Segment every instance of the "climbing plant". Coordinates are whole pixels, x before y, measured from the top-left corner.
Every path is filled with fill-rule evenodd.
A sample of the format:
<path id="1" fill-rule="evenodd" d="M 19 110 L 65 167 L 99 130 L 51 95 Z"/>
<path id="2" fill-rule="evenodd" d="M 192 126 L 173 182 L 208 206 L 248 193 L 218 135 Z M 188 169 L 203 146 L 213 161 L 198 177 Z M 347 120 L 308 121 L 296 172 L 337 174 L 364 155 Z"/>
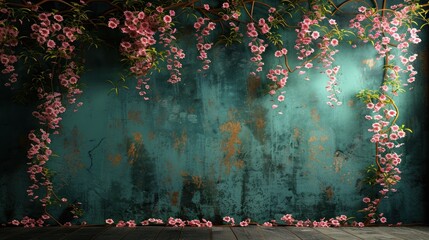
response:
<path id="1" fill-rule="evenodd" d="M 128 75 L 115 82 L 111 81 L 112 91 L 118 94 L 121 89 L 133 85 L 143 100 L 151 100 L 151 75 L 158 70 L 170 73 L 167 82 L 176 84 L 182 81 L 183 62 L 192 60 L 180 46 L 178 36 L 182 25 L 191 25 L 201 75 L 211 70 L 212 53 L 219 44 L 227 45 L 245 44 L 251 54 L 250 60 L 254 70 L 248 74 L 265 78 L 267 85 L 266 95 L 273 100 L 272 108 L 275 112 L 280 104 L 287 104 L 286 90 L 288 81 L 293 74 L 309 81 L 308 70 L 315 68 L 320 69 L 326 79 L 327 107 L 342 106 L 338 76 L 341 70 L 341 63 L 334 61 L 340 45 L 356 48 L 368 45 L 374 48 L 378 60 L 383 61 L 383 76 L 379 79 L 380 87 L 376 89 L 364 89 L 355 93 L 369 112 L 364 117 L 372 123 L 368 130 L 372 135 L 370 140 L 375 146 L 375 161 L 368 171 L 373 174 L 368 183 L 378 186 L 378 193 L 371 197 L 363 197 L 365 220 L 361 222 L 354 221 L 353 225 L 362 226 L 378 222 L 384 223 L 388 220 L 378 211 L 380 203 L 393 191 L 401 179 L 399 166 L 402 158 L 400 147 L 404 144 L 403 139 L 412 130 L 397 122 L 400 111 L 394 98 L 408 90 L 416 79 L 417 72 L 414 65 L 419 56 L 408 49 L 421 41 L 419 33 L 428 22 L 427 14 L 429 3 L 413 0 L 396 1 L 388 5 L 387 0 L 377 1 L 346 0 L 341 2 L 330 0 L 279 0 L 275 1 L 251 0 L 206 1 L 196 0 L 140 1 L 127 0 L 123 1 L 87 0 L 75 1 L 53 0 L 25 1 L 2 1 L 0 3 L 0 59 L 3 85 L 26 96 L 36 96 L 38 104 L 32 115 L 38 120 L 40 127 L 29 132 L 28 173 L 31 183 L 26 191 L 30 200 L 41 206 L 44 213 L 38 218 L 25 217 L 21 220 L 10 221 L 13 225 L 41 226 L 54 222 L 60 225 L 71 225 L 60 221 L 48 211 L 52 206 L 66 206 L 77 219 L 82 213 L 79 203 L 69 203 L 67 198 L 57 195 L 52 180 L 53 174 L 46 164 L 56 152 L 51 147 L 51 134 L 58 134 L 63 112 L 70 108 L 76 111 L 84 104 L 77 99 L 83 93 L 80 78 L 85 69 L 85 53 L 89 47 L 110 46 L 99 32 L 106 31 L 121 38 L 119 45 L 112 48 L 118 49 L 128 69 Z M 301 226 L 338 226 L 349 223 L 352 218 L 342 215 L 335 218 L 310 221 L 295 220 L 289 213 L 281 219 L 287 224 Z M 166 223 L 173 226 L 212 226 L 211 222 L 203 219 L 187 221 L 171 218 Z M 286 31 L 294 32 L 295 40 L 292 45 L 285 44 L 284 35 Z M 152 218 L 142 221 L 141 225 L 164 224 L 161 219 Z M 267 58 L 278 58 L 282 64 L 271 66 L 265 64 Z M 117 222 L 117 226 L 136 226 L 135 220 Z M 222 220 L 234 225 L 234 219 L 227 216 Z M 248 226 L 250 218 L 240 222 L 239 226 Z M 342 13 L 346 9 L 353 12 L 352 18 Z M 273 226 L 274 222 L 265 222 L 263 226 Z M 114 224 L 113 219 L 107 219 L 106 224 Z M 132 84 L 129 79 L 136 79 Z"/>

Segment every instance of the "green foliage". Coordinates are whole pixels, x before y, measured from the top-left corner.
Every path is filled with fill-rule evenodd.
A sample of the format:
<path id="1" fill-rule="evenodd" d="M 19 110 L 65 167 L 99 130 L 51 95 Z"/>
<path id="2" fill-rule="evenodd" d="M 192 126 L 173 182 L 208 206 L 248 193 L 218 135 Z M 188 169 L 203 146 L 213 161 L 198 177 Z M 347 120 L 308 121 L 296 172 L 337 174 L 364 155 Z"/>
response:
<path id="1" fill-rule="evenodd" d="M 114 93 L 115 95 L 119 95 L 119 93 L 120 89 L 124 89 L 128 90 L 129 88 L 126 83 L 126 79 L 124 75 L 121 75 L 119 79 L 115 81 L 109 80 L 106 81 L 112 85 L 112 87 L 109 91 L 108 94 Z"/>
<path id="2" fill-rule="evenodd" d="M 372 102 L 373 99 L 378 99 L 380 95 L 380 94 L 379 90 L 375 90 L 366 89 L 362 90 L 355 96 L 365 103 L 369 103 Z"/>
<path id="3" fill-rule="evenodd" d="M 378 169 L 376 165 L 374 164 L 372 164 L 368 166 L 364 169 L 365 175 L 364 182 L 369 185 L 372 186 L 377 184 L 378 173 Z"/>

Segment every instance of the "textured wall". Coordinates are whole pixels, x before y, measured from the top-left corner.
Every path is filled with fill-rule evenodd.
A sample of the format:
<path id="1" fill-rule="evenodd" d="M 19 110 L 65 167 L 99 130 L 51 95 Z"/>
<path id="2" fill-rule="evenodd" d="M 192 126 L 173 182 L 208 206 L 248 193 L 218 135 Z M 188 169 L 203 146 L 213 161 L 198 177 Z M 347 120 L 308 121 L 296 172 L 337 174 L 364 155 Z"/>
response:
<path id="1" fill-rule="evenodd" d="M 54 179 L 59 192 L 70 199 L 82 202 L 86 213 L 84 219 L 92 223 L 100 223 L 107 217 L 139 220 L 143 218 L 176 216 L 188 219 L 202 217 L 218 221 L 223 215 L 232 215 L 237 218 L 249 217 L 260 222 L 289 213 L 299 218 L 333 217 L 338 214 L 357 215 L 356 211 L 364 206 L 360 200 L 371 190 L 363 184 L 363 169 L 374 160 L 374 146 L 369 143 L 368 122 L 363 118 L 367 111 L 354 95 L 361 89 L 378 87 L 382 73 L 382 62 L 375 61 L 375 52 L 367 47 L 352 49 L 344 46 L 336 58 L 341 65 L 340 80 L 344 105 L 333 110 L 326 105 L 325 76 L 314 70 L 309 74 L 311 81 L 305 81 L 302 76 L 292 75 L 286 88 L 286 102 L 279 107 L 282 115 L 271 109 L 272 98 L 265 94 L 266 80 L 248 76 L 253 67 L 248 60 L 249 52 L 241 46 L 226 48 L 218 46 L 211 53 L 214 60 L 210 70 L 206 74 L 197 73 L 200 62 L 193 62 L 193 42 L 188 41 L 188 59 L 184 64 L 183 82 L 173 86 L 165 83 L 166 75 L 153 75 L 152 80 L 152 100 L 146 103 L 134 90 L 124 91 L 117 96 L 107 94 L 111 86 L 105 80 L 117 80 L 122 70 L 118 56 L 105 49 L 92 50 L 88 61 L 89 71 L 81 77 L 87 86 L 81 98 L 85 105 L 76 113 L 70 111 L 64 114 L 61 135 L 54 138 L 52 148 L 58 156 L 53 158 L 49 164 L 57 173 Z M 399 192 L 383 203 L 383 209 L 392 221 L 415 222 L 427 221 L 427 197 L 424 192 L 429 189 L 426 183 L 428 128 L 423 109 L 428 108 L 427 71 L 421 69 L 414 91 L 404 94 L 398 101 L 401 112 L 401 121 L 416 131 L 407 138 L 402 167 L 403 179 L 399 186 Z M 2 222 L 32 212 L 32 206 L 25 197 L 26 181 L 25 169 L 26 133 L 35 125 L 30 116 L 31 108 L 11 103 L 7 89 L 3 91 L 0 103 L 1 115 L 2 146 L 0 215 Z M 422 66 L 427 66 L 427 48 L 422 44 Z M 278 64 L 277 60 L 271 59 L 267 66 Z"/>

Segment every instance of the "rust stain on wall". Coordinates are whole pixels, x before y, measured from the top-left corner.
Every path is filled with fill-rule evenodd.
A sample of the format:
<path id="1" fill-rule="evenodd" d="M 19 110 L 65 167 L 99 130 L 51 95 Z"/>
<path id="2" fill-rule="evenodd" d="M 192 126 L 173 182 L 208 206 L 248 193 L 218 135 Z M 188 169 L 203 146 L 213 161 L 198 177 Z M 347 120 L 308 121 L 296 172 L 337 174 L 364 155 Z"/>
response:
<path id="1" fill-rule="evenodd" d="M 314 122 L 319 122 L 320 120 L 320 116 L 317 111 L 317 109 L 313 108 L 311 111 L 311 116 Z"/>
<path id="2" fill-rule="evenodd" d="M 142 142 L 142 134 L 138 132 L 137 132 L 133 133 L 133 135 L 134 141 L 138 142 Z"/>
<path id="3" fill-rule="evenodd" d="M 68 172 L 69 172 L 73 175 L 77 175 L 79 170 L 86 168 L 86 165 L 81 161 L 79 157 L 78 158 L 80 152 L 75 152 L 73 153 L 65 154 L 63 158 L 66 163 L 67 167 L 66 167 Z"/>
<path id="4" fill-rule="evenodd" d="M 320 139 L 321 142 L 325 142 L 330 138 L 327 136 L 321 136 Z"/>
<path id="5" fill-rule="evenodd" d="M 311 161 L 315 161 L 317 160 L 316 156 L 318 152 L 313 146 L 310 146 L 309 151 L 310 155 L 309 153 L 309 158 Z"/>
<path id="6" fill-rule="evenodd" d="M 256 76 L 250 75 L 247 80 L 247 85 L 248 99 L 251 100 L 255 99 L 257 96 L 258 91 L 261 85 L 261 80 L 259 76 Z"/>
<path id="7" fill-rule="evenodd" d="M 129 111 L 128 114 L 128 120 L 129 120 L 138 124 L 143 125 L 143 120 L 141 118 L 141 113 L 143 112 L 139 111 Z"/>
<path id="8" fill-rule="evenodd" d="M 122 156 L 119 154 L 115 154 L 117 155 L 110 155 L 108 156 L 108 160 L 115 166 L 119 165 L 120 164 L 122 160 Z"/>
<path id="9" fill-rule="evenodd" d="M 139 157 L 139 153 L 141 149 L 143 146 L 143 141 L 142 134 L 138 132 L 134 132 L 136 133 L 133 133 L 133 137 L 131 141 L 129 140 L 127 152 L 128 160 L 128 162 L 131 166 Z"/>
<path id="10" fill-rule="evenodd" d="M 317 138 L 315 136 L 311 136 L 308 141 L 309 143 L 317 141 Z"/>
<path id="11" fill-rule="evenodd" d="M 299 129 L 298 128 L 294 128 L 294 132 L 293 137 L 296 142 L 299 138 L 301 134 Z"/>
<path id="12" fill-rule="evenodd" d="M 130 158 L 131 157 L 133 157 L 137 154 L 136 151 L 135 143 L 131 143 L 129 147 L 127 152 L 127 156 Z"/>
<path id="13" fill-rule="evenodd" d="M 331 186 L 330 186 L 326 188 L 325 191 L 326 196 L 328 200 L 332 200 L 333 196 L 334 196 L 334 192 Z"/>
<path id="14" fill-rule="evenodd" d="M 177 206 L 178 202 L 179 194 L 179 192 L 175 191 L 177 192 L 173 192 L 171 195 L 171 205 L 173 206 Z"/>
<path id="15" fill-rule="evenodd" d="M 372 70 L 376 64 L 376 61 L 373 59 L 364 59 L 363 61 L 362 59 L 362 64 L 366 65 Z"/>
<path id="16" fill-rule="evenodd" d="M 173 136 L 174 143 L 173 145 L 174 149 L 180 152 L 183 152 L 187 143 L 187 139 L 188 140 L 186 132 L 182 131 L 182 134 L 179 136 L 178 137 L 174 131 Z"/>
<path id="17" fill-rule="evenodd" d="M 266 109 L 260 106 L 256 106 L 252 107 L 253 111 L 251 112 L 252 116 L 246 123 L 249 127 L 255 137 L 260 143 L 264 143 L 265 142 L 266 132 L 265 133 L 266 122 L 265 118 L 267 111 Z"/>
<path id="18" fill-rule="evenodd" d="M 356 103 L 352 100 L 349 100 L 347 103 L 347 104 L 349 107 L 353 107 L 355 104 Z"/>
<path id="19" fill-rule="evenodd" d="M 221 132 L 229 134 L 229 138 L 223 140 L 222 147 L 223 153 L 224 151 L 225 156 L 223 160 L 223 164 L 227 167 L 227 172 L 229 175 L 232 165 L 233 165 L 233 161 L 232 157 L 236 154 L 240 153 L 239 147 L 236 145 L 240 145 L 242 143 L 238 136 L 241 130 L 241 125 L 239 122 L 229 121 L 220 126 L 220 128 Z"/>
<path id="20" fill-rule="evenodd" d="M 192 182 L 196 188 L 200 189 L 202 187 L 203 183 L 202 178 L 199 176 L 192 176 Z"/>

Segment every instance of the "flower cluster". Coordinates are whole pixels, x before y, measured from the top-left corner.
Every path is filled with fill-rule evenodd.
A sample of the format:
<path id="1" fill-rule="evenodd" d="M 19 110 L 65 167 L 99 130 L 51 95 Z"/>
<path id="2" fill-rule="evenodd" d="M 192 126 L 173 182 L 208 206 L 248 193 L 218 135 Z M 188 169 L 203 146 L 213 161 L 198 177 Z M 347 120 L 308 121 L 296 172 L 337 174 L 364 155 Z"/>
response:
<path id="1" fill-rule="evenodd" d="M 406 136 L 404 129 L 395 124 L 398 113 L 393 101 L 393 100 L 382 94 L 378 96 L 377 102 L 373 103 L 372 101 L 367 103 L 367 108 L 372 110 L 373 114 L 364 116 L 367 120 L 374 121 L 368 131 L 374 133 L 371 138 L 371 142 L 376 143 L 378 155 L 377 154 L 379 173 L 377 180 L 376 180 L 383 188 L 379 193 L 384 196 L 390 191 L 397 191 L 393 187 L 401 178 L 398 166 L 401 162 L 401 154 L 396 153 L 396 150 L 404 144 L 397 142 Z"/>
<path id="2" fill-rule="evenodd" d="M 78 67 L 75 62 L 71 61 L 73 62 L 69 62 L 65 69 L 58 77 L 61 85 L 67 89 L 67 93 L 66 95 L 69 104 L 75 104 L 77 99 L 76 96 L 82 94 L 82 90 L 79 88 L 78 83 L 80 77 L 78 74 Z M 76 107 L 79 107 L 83 105 L 83 102 L 76 103 Z M 74 111 L 77 111 L 77 108 L 75 108 Z"/>
<path id="3" fill-rule="evenodd" d="M 49 147 L 51 142 L 50 133 L 42 129 L 38 131 L 33 130 L 27 135 L 32 145 L 28 151 L 27 156 L 30 161 L 29 164 L 28 173 L 30 178 L 33 183 L 27 190 L 27 195 L 33 199 L 38 199 L 39 195 L 34 192 L 37 190 L 46 189 L 46 196 L 38 200 L 45 206 L 50 201 L 52 188 L 52 183 L 47 175 L 49 170 L 45 166 L 51 155 L 52 155 L 52 151 Z M 62 119 L 59 115 L 65 112 L 66 108 L 62 105 L 61 98 L 61 94 L 56 92 L 50 93 L 46 93 L 42 88 L 38 88 L 38 97 L 45 101 L 37 107 L 38 110 L 33 112 L 33 116 L 37 118 L 40 124 L 45 126 L 56 134 L 60 124 L 59 123 Z"/>
<path id="4" fill-rule="evenodd" d="M 0 61 L 2 65 L 1 69 L 1 73 L 9 76 L 8 81 L 3 84 L 6 86 L 10 86 L 17 81 L 18 74 L 15 73 L 15 69 L 14 64 L 19 60 L 15 53 L 14 49 L 18 44 L 18 39 L 19 31 L 17 28 L 10 24 L 9 15 L 9 10 L 3 7 L 0 11 L 5 18 L 0 20 Z"/>
<path id="5" fill-rule="evenodd" d="M 330 94 L 328 96 L 329 102 L 328 100 L 327 104 L 332 107 L 336 105 L 341 105 L 342 103 L 338 98 L 337 94 L 341 93 L 340 92 L 340 90 L 338 88 L 338 84 L 336 75 L 338 74 L 340 67 L 341 66 L 335 66 L 334 68 L 325 70 L 325 74 L 327 75 L 329 79 L 325 88 Z"/>
<path id="6" fill-rule="evenodd" d="M 13 219 L 9 224 L 16 226 L 22 226 L 27 228 L 30 227 L 41 227 L 46 226 L 46 220 L 50 219 L 50 216 L 45 214 L 40 217 L 41 218 L 35 219 L 28 216 L 23 217 L 21 220 Z"/>
<path id="7" fill-rule="evenodd" d="M 164 44 L 164 48 L 170 48 L 166 51 L 167 57 L 167 68 L 170 72 L 170 77 L 167 81 L 173 84 L 181 81 L 181 74 L 180 69 L 182 68 L 182 64 L 180 60 L 185 58 L 185 54 L 182 49 L 177 46 L 173 44 L 176 39 L 174 33 L 178 30 L 172 27 L 172 17 L 175 16 L 175 12 L 172 10 L 170 10 L 169 15 L 164 15 L 163 20 L 165 25 L 158 28 L 158 30 L 160 33 L 160 43 Z"/>
<path id="8" fill-rule="evenodd" d="M 192 220 L 183 220 L 179 218 L 175 218 L 171 217 L 167 219 L 167 226 L 176 227 L 209 227 L 209 228 L 213 226 L 212 222 L 205 219 L 200 220 L 196 219 Z M 127 220 L 129 221 L 120 220 L 115 224 L 115 222 L 113 219 L 110 218 L 105 220 L 105 223 L 109 225 L 115 225 L 117 227 L 136 227 L 138 224 L 134 221 L 136 220 Z M 140 222 L 141 226 L 156 225 L 160 225 L 165 223 L 162 219 L 150 218 Z"/>
<path id="9" fill-rule="evenodd" d="M 289 73 L 287 69 L 286 69 L 281 65 L 277 65 L 275 69 L 270 69 L 267 75 L 267 78 L 271 80 L 274 84 L 270 85 L 271 89 L 268 93 L 273 96 L 277 94 L 277 102 L 283 102 L 285 99 L 285 91 L 278 92 L 280 91 L 277 90 L 284 88 L 286 85 Z M 280 51 L 276 51 L 275 55 L 279 53 L 281 55 L 286 55 L 288 51 L 284 48 Z M 279 106 L 275 103 L 273 104 L 272 105 L 272 109 L 275 109 Z"/>
<path id="10" fill-rule="evenodd" d="M 156 44 L 155 34 L 157 29 L 156 27 L 159 22 L 157 21 L 159 14 L 155 13 L 152 15 L 148 15 L 143 11 L 124 11 L 124 15 L 125 19 L 122 27 L 120 27 L 122 33 L 126 34 L 127 38 L 122 40 L 120 46 L 120 51 L 131 63 L 130 71 L 137 76 L 143 76 L 147 74 L 153 66 L 156 60 L 157 55 L 153 46 Z M 113 29 L 117 28 L 120 24 L 119 20 L 115 18 L 110 18 L 108 24 L 109 27 Z"/>
<path id="11" fill-rule="evenodd" d="M 415 6 L 401 4 L 393 5 L 390 9 L 395 11 L 393 13 L 389 11 L 384 12 L 380 12 L 361 6 L 356 17 L 350 20 L 350 28 L 357 30 L 357 35 L 366 42 L 370 41 L 374 43 L 374 48 L 378 54 L 378 58 L 386 58 L 385 67 L 387 71 L 385 75 L 385 85 L 391 85 L 390 91 L 395 95 L 402 90 L 402 87 L 414 82 L 417 72 L 412 64 L 417 59 L 417 54 L 409 54 L 408 51 L 410 44 L 417 44 L 422 41 L 417 34 L 421 31 L 415 28 L 408 27 L 412 22 L 413 17 L 416 13 Z M 407 83 L 401 83 L 400 78 L 400 74 L 407 74 Z M 394 47 L 398 49 L 400 54 L 395 56 Z M 407 31 L 400 31 L 405 29 Z"/>
<path id="12" fill-rule="evenodd" d="M 350 218 L 349 218 L 345 215 L 336 216 L 335 218 L 331 218 L 327 219 L 323 218 L 318 221 L 314 220 L 313 221 L 309 219 L 305 220 L 295 220 L 291 214 L 286 214 L 280 219 L 287 225 L 293 225 L 297 227 L 325 227 L 323 228 L 332 227 L 349 226 L 349 222 Z M 358 227 L 364 227 L 364 223 L 363 222 L 359 222 L 353 221 L 350 226 Z"/>
<path id="13" fill-rule="evenodd" d="M 81 29 L 76 27 L 72 27 L 64 26 L 63 23 L 64 19 L 62 15 L 49 13 L 39 13 L 38 17 L 39 23 L 34 23 L 31 27 L 32 32 L 30 36 L 37 41 L 40 46 L 47 48 L 47 52 L 59 57 L 67 59 L 71 59 L 73 53 L 76 47 L 73 44 L 82 33 Z"/>
<path id="14" fill-rule="evenodd" d="M 208 57 L 207 51 L 211 49 L 213 45 L 214 44 L 207 39 L 211 33 L 216 27 L 216 24 L 213 22 L 208 18 L 198 17 L 195 23 L 194 24 L 194 28 L 196 32 L 195 34 L 197 41 L 197 42 L 196 46 L 200 56 L 196 56 L 198 60 L 202 61 L 203 65 L 202 69 L 200 69 L 197 71 L 207 70 L 209 69 L 209 65 L 211 61 Z"/>
<path id="15" fill-rule="evenodd" d="M 252 56 L 250 60 L 257 66 L 256 71 L 257 72 L 261 72 L 264 65 L 262 55 L 266 50 L 268 46 L 263 39 L 259 38 L 259 34 L 257 30 L 257 28 L 253 22 L 247 24 L 247 35 L 251 40 L 248 45 L 253 56 Z M 257 74 L 255 72 L 251 72 L 252 76 Z"/>

